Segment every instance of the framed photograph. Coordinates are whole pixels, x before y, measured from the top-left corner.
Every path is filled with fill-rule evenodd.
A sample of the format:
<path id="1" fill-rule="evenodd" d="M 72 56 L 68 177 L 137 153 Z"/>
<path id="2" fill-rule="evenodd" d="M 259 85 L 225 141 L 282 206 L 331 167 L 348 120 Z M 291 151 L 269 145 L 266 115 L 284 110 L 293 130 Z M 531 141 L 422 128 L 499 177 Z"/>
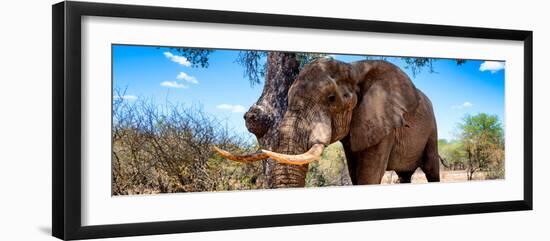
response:
<path id="1" fill-rule="evenodd" d="M 532 32 L 528 31 L 238 12 L 65 1 L 53 6 L 53 235 L 63 240 L 283 226 L 526 210 L 532 210 Z"/>

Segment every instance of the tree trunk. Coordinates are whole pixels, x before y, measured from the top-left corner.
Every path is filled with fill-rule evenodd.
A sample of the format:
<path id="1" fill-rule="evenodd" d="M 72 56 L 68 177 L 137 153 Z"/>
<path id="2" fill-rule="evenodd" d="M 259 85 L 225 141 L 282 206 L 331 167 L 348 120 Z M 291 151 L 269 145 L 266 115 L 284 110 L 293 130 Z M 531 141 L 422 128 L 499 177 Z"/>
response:
<path id="1" fill-rule="evenodd" d="M 262 94 L 256 103 L 252 106 L 244 116 L 248 130 L 255 135 L 261 148 L 272 150 L 276 147 L 279 134 L 278 127 L 282 120 L 287 109 L 288 99 L 288 91 L 291 85 L 299 73 L 299 65 L 295 53 L 281 52 L 269 52 L 267 59 L 267 69 L 264 86 Z M 274 187 L 273 176 L 273 172 L 276 162 L 269 159 L 263 162 L 265 180 L 261 180 L 263 187 Z"/>

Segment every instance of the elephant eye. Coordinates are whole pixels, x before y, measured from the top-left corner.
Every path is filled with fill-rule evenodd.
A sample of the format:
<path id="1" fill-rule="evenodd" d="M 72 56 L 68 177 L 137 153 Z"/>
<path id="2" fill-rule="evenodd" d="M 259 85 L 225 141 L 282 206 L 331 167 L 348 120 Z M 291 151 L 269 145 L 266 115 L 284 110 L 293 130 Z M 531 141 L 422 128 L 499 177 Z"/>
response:
<path id="1" fill-rule="evenodd" d="M 330 102 L 334 102 L 336 98 L 334 94 L 332 94 L 328 96 L 328 101 Z"/>

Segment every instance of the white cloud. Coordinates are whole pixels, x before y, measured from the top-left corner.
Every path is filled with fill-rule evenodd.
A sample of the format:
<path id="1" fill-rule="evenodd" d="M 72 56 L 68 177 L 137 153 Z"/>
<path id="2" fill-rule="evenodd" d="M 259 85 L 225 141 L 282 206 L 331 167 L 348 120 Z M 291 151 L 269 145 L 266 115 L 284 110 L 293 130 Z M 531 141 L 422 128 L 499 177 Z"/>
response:
<path id="1" fill-rule="evenodd" d="M 175 55 L 170 52 L 164 52 L 164 56 L 172 61 L 187 67 L 191 66 L 191 62 L 187 61 L 189 60 L 183 56 Z"/>
<path id="2" fill-rule="evenodd" d="M 243 113 L 247 110 L 246 109 L 244 106 L 238 105 L 225 104 L 221 104 L 216 107 L 219 109 L 226 110 L 230 111 L 234 113 Z"/>
<path id="3" fill-rule="evenodd" d="M 177 76 L 176 78 L 182 80 L 184 80 L 190 83 L 197 84 L 198 84 L 198 80 L 195 77 L 191 76 L 190 76 L 184 72 L 180 72 Z"/>
<path id="4" fill-rule="evenodd" d="M 137 100 L 138 97 L 133 95 L 124 95 L 120 96 L 114 96 L 114 99 L 121 99 L 130 101 Z"/>
<path id="5" fill-rule="evenodd" d="M 504 62 L 494 61 L 485 61 L 480 65 L 479 70 L 482 71 L 490 71 L 491 73 L 495 73 L 505 68 L 505 64 Z"/>
<path id="6" fill-rule="evenodd" d="M 473 104 L 470 102 L 467 101 L 459 105 L 456 105 L 452 106 L 452 109 L 460 109 L 473 107 Z"/>
<path id="7" fill-rule="evenodd" d="M 160 84 L 160 85 L 164 87 L 175 88 L 187 88 L 189 87 L 185 85 L 177 82 L 175 81 L 165 81 Z"/>

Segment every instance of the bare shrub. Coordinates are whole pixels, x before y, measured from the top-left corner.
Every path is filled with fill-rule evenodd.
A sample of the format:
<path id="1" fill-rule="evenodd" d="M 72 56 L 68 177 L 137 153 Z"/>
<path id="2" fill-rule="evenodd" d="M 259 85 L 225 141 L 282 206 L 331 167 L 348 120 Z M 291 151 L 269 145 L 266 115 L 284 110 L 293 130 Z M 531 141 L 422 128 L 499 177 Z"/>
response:
<path id="1" fill-rule="evenodd" d="M 117 91 L 113 100 L 112 151 L 112 195 L 210 191 L 255 188 L 254 184 L 261 171 L 261 167 L 257 165 L 234 164 L 215 155 L 211 148 L 213 144 L 234 152 L 249 151 L 256 147 L 242 137 L 236 135 L 217 119 L 205 113 L 198 107 L 188 107 L 167 104 L 163 106 L 155 105 L 153 101 L 140 99 L 132 101 L 123 99 L 124 94 Z"/>

